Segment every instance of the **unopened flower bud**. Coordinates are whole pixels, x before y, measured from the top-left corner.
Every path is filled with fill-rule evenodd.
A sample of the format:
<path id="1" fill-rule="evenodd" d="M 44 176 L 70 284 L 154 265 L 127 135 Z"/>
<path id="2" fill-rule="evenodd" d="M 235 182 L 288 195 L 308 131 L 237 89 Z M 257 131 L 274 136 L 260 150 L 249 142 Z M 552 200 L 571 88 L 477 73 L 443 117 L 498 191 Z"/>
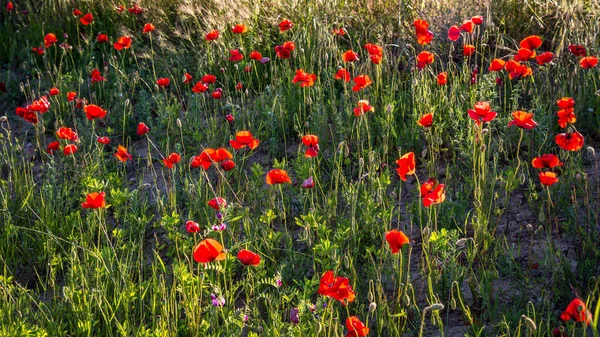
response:
<path id="1" fill-rule="evenodd" d="M 369 305 L 369 313 L 370 313 L 374 312 L 377 308 L 377 304 L 375 302 L 371 302 Z"/>

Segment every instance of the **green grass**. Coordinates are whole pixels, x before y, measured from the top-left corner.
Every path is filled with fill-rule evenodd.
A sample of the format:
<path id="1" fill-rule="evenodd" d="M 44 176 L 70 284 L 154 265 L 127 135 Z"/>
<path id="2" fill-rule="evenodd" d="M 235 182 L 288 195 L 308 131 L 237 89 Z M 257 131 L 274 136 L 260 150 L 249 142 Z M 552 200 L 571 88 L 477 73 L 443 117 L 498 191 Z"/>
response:
<path id="1" fill-rule="evenodd" d="M 346 336 L 346 318 L 356 315 L 370 330 L 369 336 L 548 336 L 561 325 L 568 336 L 597 336 L 600 302 L 600 212 L 600 173 L 595 152 L 600 136 L 599 68 L 583 69 L 567 48 L 570 43 L 586 46 L 589 55 L 599 55 L 600 9 L 593 1 L 560 2 L 501 0 L 487 6 L 465 1 L 204 1 L 142 1 L 143 14 L 119 13 L 112 1 L 21 1 L 8 14 L 0 0 L 0 82 L 6 83 L 7 93 L 0 92 L 0 283 L 0 336 Z M 507 72 L 488 72 L 491 59 L 514 56 L 522 39 L 535 33 L 544 40 L 537 52 L 552 51 L 554 62 L 541 67 L 531 60 L 532 76 L 510 81 Z M 554 136 L 565 131 L 557 126 L 556 99 L 574 97 L 577 120 L 570 128 L 586 137 L 582 150 L 570 152 L 558 148 Z M 328 270 L 347 278 L 357 297 L 346 305 L 318 293 L 320 277 Z M 189 166 L 192 158 L 207 148 L 225 148 L 233 154 L 234 170 L 224 171 L 217 163 L 206 170 Z M 558 184 L 541 186 L 532 159 L 546 153 L 556 154 L 565 164 L 556 168 Z M 61 90 L 35 126 L 15 114 L 15 110 L 47 95 L 53 86 Z M 225 246 L 226 260 L 202 264 L 193 259 L 194 246 L 209 237 Z M 575 297 L 584 300 L 593 320 L 590 325 L 561 320 L 561 314 Z M 430 177 L 445 185 L 445 201 L 424 208 L 419 189 Z M 475 15 L 482 15 L 485 23 L 453 43 L 446 36 L 449 27 Z M 108 111 L 105 118 L 91 120 L 65 96 L 71 91 Z M 478 102 L 489 102 L 497 118 L 478 128 L 466 112 Z M 332 79 L 340 66 L 353 76 L 368 74 L 374 84 L 356 93 L 352 83 Z M 531 131 L 507 126 L 514 110 L 532 111 L 538 126 Z M 403 182 L 396 172 L 396 160 L 410 151 L 416 155 L 416 172 Z M 228 141 L 244 129 L 261 141 L 257 148 L 234 150 Z M 430 45 L 417 45 L 413 20 L 426 19 L 435 36 Z M 385 235 L 394 228 L 404 232 L 411 242 L 393 255 Z M 264 178 L 271 169 L 285 169 L 293 184 L 267 185 Z M 87 193 L 105 191 L 107 206 L 96 209 L 82 208 Z M 303 88 L 291 82 L 299 68 L 316 75 L 315 85 Z M 302 135 L 319 136 L 318 156 L 306 159 Z M 243 266 L 235 255 L 244 248 L 261 255 L 257 266 Z M 194 94 L 191 87 L 207 73 L 218 77 L 206 93 Z M 52 31 L 59 40 L 41 56 L 31 51 Z M 383 60 L 379 66 L 370 62 L 365 43 L 383 46 Z M 291 40 L 296 46 L 289 59 L 278 59 L 273 48 Z M 417 70 L 416 57 L 423 49 L 435 54 L 434 63 Z M 59 127 L 70 127 L 80 136 L 77 142 L 56 138 Z M 133 38 L 132 48 L 116 51 L 111 44 L 124 34 Z M 95 15 L 91 26 L 84 26 L 71 13 L 75 9 Z M 128 149 L 133 159 L 123 164 L 114 157 L 118 144 Z M 206 204 L 214 197 L 225 197 L 228 205 L 218 213 Z M 374 111 L 355 117 L 358 100 L 368 100 Z M 425 129 L 415 123 L 426 113 L 434 113 L 433 127 Z M 342 53 L 350 48 L 359 54 L 359 62 L 342 63 Z M 168 170 L 162 160 L 176 151 L 183 159 Z M 241 49 L 245 60 L 235 63 L 228 61 L 232 49 Z M 239 22 L 249 26 L 249 32 L 236 36 L 230 29 Z M 271 59 L 265 64 L 248 58 L 254 49 Z M 475 45 L 476 53 L 469 58 L 461 55 L 463 43 Z M 295 27 L 280 34 L 277 24 L 288 17 Z M 218 40 L 207 42 L 203 36 L 213 28 L 221 31 Z M 91 70 L 98 69 L 107 81 L 90 83 Z M 438 86 L 435 78 L 442 70 L 448 73 L 448 85 Z M 58 139 L 61 145 L 54 155 L 46 153 L 47 144 Z M 186 221 L 198 222 L 199 233 L 186 232 Z M 63 147 L 74 142 L 79 150 L 65 157 Z M 140 121 L 151 129 L 145 136 L 135 134 Z M 311 175 L 316 185 L 311 190 L 299 187 Z M 154 84 L 161 76 L 171 79 L 167 89 Z M 141 34 L 145 22 L 157 26 L 152 34 Z M 97 43 L 97 33 L 107 33 L 111 43 Z M 109 136 L 109 145 L 96 143 L 97 136 Z M 215 88 L 222 88 L 222 99 L 210 97 Z M 331 32 L 341 26 L 348 32 L 342 37 Z M 181 83 L 186 72 L 193 76 L 192 84 Z M 218 224 L 227 224 L 224 231 L 212 230 Z M 297 307 L 299 324 L 292 320 Z"/>

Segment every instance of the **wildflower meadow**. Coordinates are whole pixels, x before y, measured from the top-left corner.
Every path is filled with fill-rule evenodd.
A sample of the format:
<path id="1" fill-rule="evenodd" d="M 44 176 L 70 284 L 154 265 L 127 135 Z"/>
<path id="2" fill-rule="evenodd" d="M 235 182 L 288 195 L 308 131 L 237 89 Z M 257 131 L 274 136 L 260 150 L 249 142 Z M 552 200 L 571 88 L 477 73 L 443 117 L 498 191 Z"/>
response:
<path id="1" fill-rule="evenodd" d="M 600 301 L 600 141 L 600 3 L 590 0 L 412 0 L 126 0 L 0 0 L 0 336 L 348 336 L 473 336 L 600 337 Z"/>

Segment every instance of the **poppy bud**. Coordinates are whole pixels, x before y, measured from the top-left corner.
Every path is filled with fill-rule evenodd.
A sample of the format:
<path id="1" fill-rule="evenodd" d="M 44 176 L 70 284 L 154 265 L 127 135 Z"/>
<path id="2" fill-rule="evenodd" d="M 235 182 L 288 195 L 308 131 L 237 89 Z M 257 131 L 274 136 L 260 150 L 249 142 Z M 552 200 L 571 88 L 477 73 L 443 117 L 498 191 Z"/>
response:
<path id="1" fill-rule="evenodd" d="M 370 313 L 374 312 L 377 308 L 377 304 L 375 302 L 371 302 L 369 305 L 369 313 Z"/>
<path id="2" fill-rule="evenodd" d="M 181 129 L 182 127 L 182 123 L 180 119 L 178 117 L 176 121 L 177 126 Z"/>
<path id="3" fill-rule="evenodd" d="M 458 240 L 457 240 L 455 244 L 458 249 L 461 249 L 465 247 L 463 246 L 465 246 L 468 239 L 466 238 L 462 238 Z"/>
<path id="4" fill-rule="evenodd" d="M 523 318 L 528 328 L 532 331 L 536 331 L 537 327 L 534 321 L 530 318 L 524 315 L 522 315 L 521 318 Z"/>
<path id="5" fill-rule="evenodd" d="M 482 135 L 483 135 L 487 134 L 489 131 L 489 129 L 486 128 L 482 129 L 482 133 L 481 131 Z"/>
<path id="6" fill-rule="evenodd" d="M 582 177 L 580 173 L 577 173 L 576 176 L 575 175 L 577 181 L 581 181 L 582 179 Z"/>
<path id="7" fill-rule="evenodd" d="M 411 301 L 409 296 L 406 293 L 403 297 L 403 301 L 405 306 L 410 306 Z"/>
<path id="8" fill-rule="evenodd" d="M 595 157 L 595 149 L 593 147 L 589 146 L 587 148 L 588 155 L 589 154 L 594 157 Z"/>
<path id="9" fill-rule="evenodd" d="M 425 227 L 422 232 L 423 237 L 425 238 L 429 236 L 430 231 L 429 227 Z"/>
<path id="10" fill-rule="evenodd" d="M 533 226 L 531 224 L 527 224 L 526 227 L 528 232 L 532 232 L 533 230 Z"/>
<path id="11" fill-rule="evenodd" d="M 440 303 L 436 303 L 426 308 L 426 310 L 428 309 L 432 311 L 440 311 L 444 309 L 444 305 Z"/>
<path id="12" fill-rule="evenodd" d="M 6 122 L 7 120 L 7 116 L 1 116 L 0 118 L 0 122 Z"/>
<path id="13" fill-rule="evenodd" d="M 454 297 L 453 296 L 450 302 L 450 306 L 452 310 L 456 310 L 457 305 L 456 301 Z"/>
<path id="14" fill-rule="evenodd" d="M 226 120 L 230 123 L 233 123 L 234 121 L 234 116 L 230 114 L 228 114 L 225 116 Z"/>

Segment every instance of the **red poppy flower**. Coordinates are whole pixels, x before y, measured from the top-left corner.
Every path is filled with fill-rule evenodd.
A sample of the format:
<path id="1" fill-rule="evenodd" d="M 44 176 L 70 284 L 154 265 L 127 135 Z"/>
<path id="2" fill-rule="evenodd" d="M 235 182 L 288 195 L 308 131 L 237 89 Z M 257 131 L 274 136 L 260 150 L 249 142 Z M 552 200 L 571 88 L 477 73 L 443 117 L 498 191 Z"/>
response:
<path id="1" fill-rule="evenodd" d="M 315 135 L 310 134 L 302 137 L 301 141 L 307 148 L 305 153 L 305 157 L 310 158 L 317 156 L 319 150 L 319 146 L 318 142 L 319 138 Z"/>
<path id="2" fill-rule="evenodd" d="M 483 16 L 475 16 L 471 18 L 471 20 L 475 25 L 479 25 L 483 24 L 484 19 Z"/>
<path id="3" fill-rule="evenodd" d="M 396 162 L 397 166 L 396 170 L 399 176 L 403 181 L 407 181 L 407 175 L 411 175 L 415 174 L 416 170 L 416 166 L 415 157 L 413 152 L 409 152 L 405 154 L 400 158 Z"/>
<path id="4" fill-rule="evenodd" d="M 556 103 L 560 110 L 561 109 L 569 109 L 574 108 L 575 102 L 575 101 L 573 98 L 569 97 L 564 97 L 559 100 L 556 101 Z"/>
<path id="5" fill-rule="evenodd" d="M 110 40 L 109 39 L 108 35 L 104 34 L 99 34 L 96 39 L 98 43 L 106 43 Z"/>
<path id="6" fill-rule="evenodd" d="M 243 265 L 248 266 L 258 266 L 260 263 L 261 259 L 259 255 L 249 250 L 243 249 L 238 252 L 237 257 L 238 259 Z"/>
<path id="7" fill-rule="evenodd" d="M 171 169 L 175 163 L 176 164 L 179 163 L 181 159 L 181 156 L 177 153 L 171 153 L 168 157 L 163 159 L 163 163 L 167 168 Z"/>
<path id="8" fill-rule="evenodd" d="M 77 94 L 76 92 L 68 92 L 67 94 L 67 98 L 68 102 L 70 102 L 74 100 L 76 98 Z"/>
<path id="9" fill-rule="evenodd" d="M 566 322 L 572 319 L 576 322 L 582 322 L 588 325 L 590 324 L 592 319 L 591 314 L 587 309 L 585 304 L 580 298 L 576 298 L 570 302 L 565 311 L 561 314 L 560 318 Z"/>
<path id="10" fill-rule="evenodd" d="M 225 171 L 230 171 L 235 168 L 235 162 L 229 159 L 227 159 L 221 163 L 221 168 Z"/>
<path id="11" fill-rule="evenodd" d="M 92 120 L 96 118 L 104 118 L 108 112 L 97 105 L 91 104 L 89 105 L 84 106 L 84 111 L 88 120 Z"/>
<path id="12" fill-rule="evenodd" d="M 209 89 L 208 85 L 204 84 L 202 81 L 198 81 L 192 89 L 193 92 L 196 93 L 201 93 L 206 91 Z"/>
<path id="13" fill-rule="evenodd" d="M 78 9 L 74 9 L 72 13 L 73 15 L 73 16 L 77 17 L 81 15 L 83 13 Z"/>
<path id="14" fill-rule="evenodd" d="M 437 84 L 441 86 L 445 85 L 447 84 L 447 80 L 448 76 L 446 72 L 442 72 L 437 75 Z"/>
<path id="15" fill-rule="evenodd" d="M 90 25 L 93 21 L 93 17 L 92 13 L 87 13 L 81 18 L 80 19 L 81 24 L 85 26 Z"/>
<path id="16" fill-rule="evenodd" d="M 338 80 L 342 80 L 346 82 L 349 82 L 351 78 L 351 76 L 349 72 L 346 69 L 342 68 L 338 70 L 334 76 L 334 79 Z"/>
<path id="17" fill-rule="evenodd" d="M 474 23 L 472 20 L 465 20 L 461 26 L 460 25 L 460 30 L 463 31 L 468 32 L 466 33 L 472 34 L 474 29 L 475 24 Z"/>
<path id="18" fill-rule="evenodd" d="M 233 62 L 237 62 L 243 60 L 243 54 L 240 53 L 239 49 L 229 50 L 230 54 L 230 56 L 229 60 Z"/>
<path id="19" fill-rule="evenodd" d="M 581 68 L 585 69 L 589 69 L 595 67 L 598 63 L 598 58 L 594 56 L 587 56 L 589 57 L 584 57 L 580 60 L 580 64 Z"/>
<path id="20" fill-rule="evenodd" d="M 58 88 L 54 87 L 49 90 L 49 94 L 50 96 L 54 96 L 58 95 L 60 91 L 59 90 Z"/>
<path id="21" fill-rule="evenodd" d="M 86 195 L 86 201 L 82 203 L 82 207 L 88 209 L 92 209 L 103 208 L 106 206 L 105 197 L 105 192 L 93 192 Z"/>
<path id="22" fill-rule="evenodd" d="M 556 173 L 549 171 L 545 171 L 543 172 L 539 172 L 539 179 L 541 184 L 545 186 L 551 186 L 559 181 L 559 180 L 556 175 Z"/>
<path id="23" fill-rule="evenodd" d="M 93 69 L 90 75 L 91 82 L 92 84 L 98 82 L 105 81 L 105 78 L 103 77 L 98 69 Z"/>
<path id="24" fill-rule="evenodd" d="M 544 52 L 536 57 L 536 61 L 538 65 L 542 66 L 551 62 L 553 61 L 554 55 L 552 52 Z"/>
<path id="25" fill-rule="evenodd" d="M 16 114 L 21 117 L 28 122 L 29 122 L 35 125 L 38 121 L 38 117 L 36 113 L 36 112 L 31 109 L 31 105 L 28 106 L 24 108 L 20 107 L 16 107 Z"/>
<path id="26" fill-rule="evenodd" d="M 219 31 L 217 30 L 212 30 L 206 34 L 205 39 L 206 41 L 210 41 L 215 40 L 217 39 L 219 35 Z"/>
<path id="27" fill-rule="evenodd" d="M 115 152 L 115 156 L 119 161 L 123 162 L 127 162 L 127 160 L 131 160 L 132 158 L 131 154 L 130 154 L 126 148 L 120 145 L 119 145 L 116 154 Z"/>
<path id="28" fill-rule="evenodd" d="M 41 47 L 33 47 L 31 50 L 36 53 L 36 54 L 40 56 L 44 55 L 45 51 L 44 51 L 43 47 L 39 46 Z"/>
<path id="29" fill-rule="evenodd" d="M 66 145 L 63 150 L 64 155 L 66 156 L 74 154 L 77 150 L 77 146 L 74 144 L 68 144 L 70 145 Z"/>
<path id="30" fill-rule="evenodd" d="M 574 109 L 572 108 L 568 108 L 570 109 L 563 109 L 558 111 L 557 114 L 558 118 L 558 123 L 561 128 L 566 128 L 568 123 L 572 124 L 576 122 L 576 117 L 574 113 Z"/>
<path id="31" fill-rule="evenodd" d="M 349 332 L 347 333 L 345 337 L 361 337 L 368 336 L 369 330 L 370 329 L 363 324 L 357 316 L 351 316 L 346 319 L 346 328 L 347 328 Z"/>
<path id="32" fill-rule="evenodd" d="M 154 32 L 155 26 L 151 23 L 146 23 L 143 28 L 143 34 L 147 34 L 152 32 L 153 30 Z"/>
<path id="33" fill-rule="evenodd" d="M 97 140 L 98 143 L 103 144 L 105 145 L 110 143 L 110 141 L 109 137 L 104 136 L 102 137 L 98 137 Z"/>
<path id="34" fill-rule="evenodd" d="M 55 151 L 56 151 L 60 148 L 60 144 L 58 141 L 54 141 L 50 143 L 49 143 L 46 149 L 46 152 L 51 155 L 53 155 Z"/>
<path id="35" fill-rule="evenodd" d="M 296 74 L 293 79 L 291 83 L 300 83 L 300 87 L 308 87 L 313 86 L 315 81 L 316 81 L 317 77 L 315 74 L 310 74 L 306 73 L 303 69 L 298 69 L 300 70 L 296 70 Z"/>
<path id="36" fill-rule="evenodd" d="M 340 27 L 341 28 L 337 28 L 332 30 L 332 34 L 335 35 L 344 36 L 346 33 L 345 29 Z"/>
<path id="37" fill-rule="evenodd" d="M 34 111 L 38 112 L 42 114 L 46 113 L 49 109 L 50 107 L 50 103 L 47 98 L 46 96 L 41 96 L 40 99 L 33 101 L 31 105 L 27 107 Z"/>
<path id="38" fill-rule="evenodd" d="M 137 125 L 136 132 L 136 133 L 138 136 L 142 136 L 149 132 L 149 128 L 145 123 L 141 122 Z"/>
<path id="39" fill-rule="evenodd" d="M 53 33 L 49 33 L 44 36 L 44 43 L 46 48 L 47 48 L 58 42 L 56 35 Z"/>
<path id="40" fill-rule="evenodd" d="M 355 116 L 359 117 L 360 116 L 364 113 L 369 112 L 374 112 L 375 110 L 375 108 L 374 107 L 369 105 L 369 101 L 365 100 L 360 100 L 359 102 L 358 100 L 358 105 L 353 111 Z"/>
<path id="41" fill-rule="evenodd" d="M 523 48 L 532 50 L 535 49 L 539 48 L 542 44 L 542 40 L 539 36 L 533 35 L 532 35 L 523 39 L 520 43 L 520 47 Z"/>
<path id="42" fill-rule="evenodd" d="M 283 46 L 281 45 L 277 45 L 275 48 L 275 52 L 277 57 L 282 59 L 286 59 L 290 57 L 291 56 L 291 52 Z"/>
<path id="43" fill-rule="evenodd" d="M 135 4 L 134 6 L 128 9 L 128 12 L 135 15 L 140 15 L 143 11 L 143 10 L 139 5 Z"/>
<path id="44" fill-rule="evenodd" d="M 342 54 L 342 58 L 343 62 L 353 62 L 359 60 L 358 55 L 357 53 L 351 50 L 348 50 Z"/>
<path id="45" fill-rule="evenodd" d="M 571 151 L 577 151 L 581 149 L 584 144 L 584 137 L 578 132 L 570 133 L 566 133 L 558 134 L 555 138 L 557 145 L 564 150 Z"/>
<path id="46" fill-rule="evenodd" d="M 475 46 L 467 44 L 463 46 L 463 55 L 466 56 L 472 56 L 475 52 Z"/>
<path id="47" fill-rule="evenodd" d="M 356 76 L 353 80 L 355 84 L 352 89 L 355 93 L 371 85 L 372 81 L 368 75 L 358 75 L 360 76 Z"/>
<path id="48" fill-rule="evenodd" d="M 212 148 L 205 148 L 198 156 L 194 156 L 191 161 L 190 165 L 194 168 L 201 166 L 206 170 L 211 166 L 213 162 L 219 163 L 228 159 L 232 159 L 233 155 L 230 152 L 223 148 L 214 149 Z"/>
<path id="49" fill-rule="evenodd" d="M 445 184 L 437 184 L 437 180 L 433 178 L 429 178 L 428 181 L 423 183 L 421 187 L 421 197 L 423 200 L 423 204 L 425 207 L 429 207 L 432 205 L 439 204 L 445 200 Z"/>
<path id="50" fill-rule="evenodd" d="M 434 36 L 434 34 L 429 30 L 428 29 L 429 25 L 427 21 L 419 19 L 418 19 L 413 22 L 413 26 L 415 27 L 417 39 L 418 44 L 423 45 L 429 44 L 432 40 Z"/>
<path id="51" fill-rule="evenodd" d="M 488 70 L 493 72 L 497 72 L 502 70 L 505 66 L 506 62 L 504 60 L 498 59 L 493 59 Z"/>
<path id="52" fill-rule="evenodd" d="M 294 51 L 296 46 L 294 42 L 288 41 L 287 41 L 283 43 L 283 48 L 291 52 Z"/>
<path id="53" fill-rule="evenodd" d="M 211 97 L 215 99 L 221 99 L 222 97 L 222 88 L 217 88 L 211 93 Z"/>
<path id="54" fill-rule="evenodd" d="M 170 79 L 168 78 L 159 78 L 156 82 L 156 84 L 160 87 L 168 87 L 170 83 Z"/>
<path id="55" fill-rule="evenodd" d="M 419 69 L 423 69 L 426 65 L 431 64 L 433 63 L 435 58 L 433 53 L 426 51 L 422 51 L 417 57 L 417 68 Z"/>
<path id="56" fill-rule="evenodd" d="M 424 115 L 417 121 L 417 124 L 423 127 L 427 128 L 432 126 L 433 122 L 433 113 L 429 113 Z"/>
<path id="57" fill-rule="evenodd" d="M 126 36 L 122 36 L 117 39 L 119 40 L 113 44 L 114 48 L 118 51 L 120 51 L 123 49 L 129 49 L 131 45 L 132 41 L 132 40 L 130 37 Z"/>
<path id="58" fill-rule="evenodd" d="M 344 305 L 350 302 L 354 301 L 356 295 L 349 284 L 348 278 L 338 276 L 337 278 L 331 270 L 324 273 L 320 281 L 320 285 L 318 291 L 319 294 L 329 297 L 333 298 L 339 301 Z"/>
<path id="59" fill-rule="evenodd" d="M 531 59 L 532 58 L 536 57 L 536 51 L 533 49 L 520 48 L 514 58 L 517 61 L 527 61 Z"/>
<path id="60" fill-rule="evenodd" d="M 536 126 L 538 125 L 533 119 L 533 115 L 532 113 L 528 113 L 524 111 L 514 111 L 512 114 L 513 120 L 507 124 L 510 126 L 514 125 L 524 129 L 528 129 L 528 130 L 532 129 Z"/>
<path id="61" fill-rule="evenodd" d="M 8 12 L 12 12 L 10 11 L 14 10 L 14 6 L 12 2 L 10 0 L 6 5 L 6 11 Z"/>
<path id="62" fill-rule="evenodd" d="M 70 128 L 66 127 L 60 127 L 56 132 L 56 136 L 61 139 L 65 139 L 70 140 L 74 142 L 78 140 L 78 136 L 77 133 Z"/>
<path id="63" fill-rule="evenodd" d="M 216 76 L 211 74 L 207 74 L 202 77 L 201 81 L 207 84 L 212 84 L 216 82 Z"/>
<path id="64" fill-rule="evenodd" d="M 292 28 L 293 26 L 293 22 L 288 19 L 283 19 L 279 24 L 280 33 L 282 33 Z"/>
<path id="65" fill-rule="evenodd" d="M 230 139 L 230 144 L 234 149 L 238 150 L 247 146 L 251 149 L 255 149 L 259 144 L 261 142 L 257 139 L 253 138 L 253 137 L 250 131 L 240 131 L 235 134 L 235 139 L 231 140 Z"/>
<path id="66" fill-rule="evenodd" d="M 448 37 L 451 41 L 455 41 L 459 39 L 460 35 L 460 29 L 458 26 L 454 25 L 453 25 L 449 28 L 448 33 Z"/>
<path id="67" fill-rule="evenodd" d="M 252 51 L 250 54 L 250 59 L 257 61 L 260 61 L 262 58 L 262 54 L 257 51 Z"/>
<path id="68" fill-rule="evenodd" d="M 124 5 L 120 5 L 115 7 L 118 12 L 121 13 L 125 10 L 125 6 Z"/>
<path id="69" fill-rule="evenodd" d="M 220 243 L 213 239 L 207 238 L 199 243 L 194 249 L 193 253 L 193 257 L 196 262 L 201 263 L 207 263 L 215 261 L 221 261 L 225 259 L 227 255 L 223 251 L 223 247 Z"/>
<path id="70" fill-rule="evenodd" d="M 365 50 L 366 49 L 370 56 L 375 56 L 382 57 L 383 55 L 383 48 L 380 46 L 375 44 L 369 43 L 368 43 L 364 45 Z"/>
<path id="71" fill-rule="evenodd" d="M 232 32 L 235 34 L 242 34 L 247 32 L 248 30 L 247 26 L 246 26 L 243 24 L 237 24 L 232 28 Z"/>
<path id="72" fill-rule="evenodd" d="M 191 82 L 193 78 L 192 75 L 186 72 L 183 77 L 183 83 L 186 84 L 190 83 Z"/>
<path id="73" fill-rule="evenodd" d="M 186 229 L 189 233 L 194 234 L 199 232 L 200 228 L 199 224 L 193 221 L 190 220 L 186 222 Z"/>
<path id="74" fill-rule="evenodd" d="M 477 102 L 475 105 L 473 110 L 468 110 L 468 113 L 471 119 L 473 119 L 479 126 L 483 122 L 489 122 L 496 117 L 497 113 L 491 110 L 491 105 L 487 102 Z"/>
<path id="75" fill-rule="evenodd" d="M 552 154 L 545 154 L 540 157 L 537 157 L 532 160 L 532 166 L 535 168 L 541 169 L 546 168 L 553 168 L 557 166 L 562 166 L 563 164 L 556 155 Z"/>
<path id="76" fill-rule="evenodd" d="M 227 203 L 225 199 L 221 197 L 217 197 L 208 201 L 207 204 L 212 208 L 218 211 L 222 210 L 220 209 L 226 207 Z"/>
<path id="77" fill-rule="evenodd" d="M 266 183 L 270 185 L 278 184 L 289 183 L 291 184 L 292 182 L 286 171 L 281 169 L 272 169 L 266 176 Z"/>
<path id="78" fill-rule="evenodd" d="M 585 56 L 587 55 L 587 51 L 585 47 L 584 46 L 571 44 L 571 45 L 568 46 L 569 51 L 575 56 Z"/>
<path id="79" fill-rule="evenodd" d="M 509 72 L 509 79 L 514 80 L 512 79 L 517 79 L 527 77 L 532 75 L 532 69 L 526 65 L 522 65 L 518 64 L 513 70 Z"/>
<path id="80" fill-rule="evenodd" d="M 392 251 L 392 255 L 397 253 L 401 250 L 403 245 L 408 244 L 409 244 L 410 241 L 408 237 L 401 231 L 399 231 L 395 229 L 392 230 L 386 233 L 386 240 L 388 243 Z"/>

